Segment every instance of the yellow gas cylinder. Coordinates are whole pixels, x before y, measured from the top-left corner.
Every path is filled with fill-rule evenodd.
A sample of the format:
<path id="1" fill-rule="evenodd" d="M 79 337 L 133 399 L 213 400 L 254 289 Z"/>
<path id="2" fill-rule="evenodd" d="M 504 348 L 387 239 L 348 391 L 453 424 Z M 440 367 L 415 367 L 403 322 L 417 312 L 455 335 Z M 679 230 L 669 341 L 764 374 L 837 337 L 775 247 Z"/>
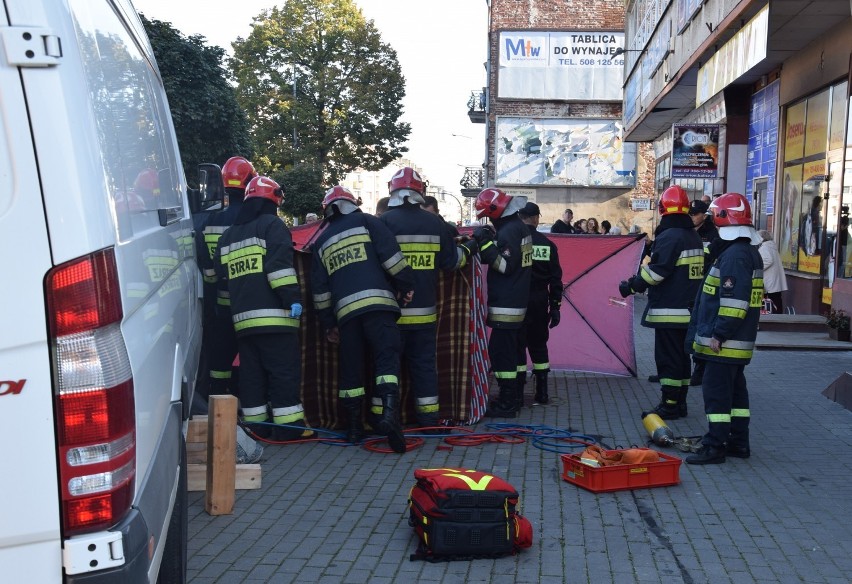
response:
<path id="1" fill-rule="evenodd" d="M 674 442 L 674 436 L 672 431 L 658 415 L 652 412 L 643 414 L 643 425 L 654 443 L 660 446 L 671 446 Z"/>

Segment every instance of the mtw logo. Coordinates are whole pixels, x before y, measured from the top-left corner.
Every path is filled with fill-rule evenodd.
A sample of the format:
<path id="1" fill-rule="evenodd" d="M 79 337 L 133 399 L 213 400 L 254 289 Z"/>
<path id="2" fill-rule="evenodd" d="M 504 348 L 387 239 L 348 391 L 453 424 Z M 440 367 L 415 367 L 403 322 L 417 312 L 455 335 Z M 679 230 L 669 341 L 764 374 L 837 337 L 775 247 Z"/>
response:
<path id="1" fill-rule="evenodd" d="M 519 38 L 515 41 L 510 38 L 506 38 L 506 56 L 507 60 L 511 60 L 513 56 L 517 59 L 520 54 L 520 57 L 535 58 L 540 57 L 542 48 L 539 44 L 533 45 L 533 41 L 527 39 Z"/>

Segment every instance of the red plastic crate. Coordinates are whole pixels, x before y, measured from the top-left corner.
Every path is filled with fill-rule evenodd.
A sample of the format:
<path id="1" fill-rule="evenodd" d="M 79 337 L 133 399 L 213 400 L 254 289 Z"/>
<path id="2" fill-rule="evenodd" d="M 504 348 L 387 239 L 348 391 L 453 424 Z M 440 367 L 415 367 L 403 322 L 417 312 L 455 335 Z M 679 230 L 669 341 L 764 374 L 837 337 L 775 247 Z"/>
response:
<path id="1" fill-rule="evenodd" d="M 664 453 L 656 451 L 660 458 L 660 462 L 639 464 L 630 464 L 601 467 L 593 467 L 580 462 L 580 454 L 565 454 L 561 455 L 563 466 L 562 478 L 568 482 L 596 493 L 675 485 L 680 483 L 679 474 L 681 459 Z"/>

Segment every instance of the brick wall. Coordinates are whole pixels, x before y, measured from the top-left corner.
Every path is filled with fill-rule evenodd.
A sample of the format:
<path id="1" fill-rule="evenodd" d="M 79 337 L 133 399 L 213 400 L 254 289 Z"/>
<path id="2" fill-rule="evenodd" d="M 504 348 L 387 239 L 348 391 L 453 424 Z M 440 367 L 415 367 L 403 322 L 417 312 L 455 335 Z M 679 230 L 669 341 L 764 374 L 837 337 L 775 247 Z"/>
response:
<path id="1" fill-rule="evenodd" d="M 623 0 L 548 0 L 492 0 L 489 27 L 490 52 L 489 93 L 490 99 L 488 111 L 489 124 L 488 153 L 486 164 L 486 182 L 493 185 L 494 177 L 495 123 L 498 116 L 557 118 L 572 118 L 621 119 L 623 106 L 619 103 L 607 103 L 539 101 L 527 101 L 496 99 L 499 30 L 556 30 L 621 31 L 624 27 L 625 6 Z M 652 212 L 632 213 L 628 201 L 632 196 L 654 197 L 654 162 L 650 144 L 641 144 L 637 164 L 637 184 L 634 190 L 624 191 L 614 200 L 607 202 L 611 208 L 610 215 L 618 215 L 622 225 L 637 223 L 642 227 L 651 226 Z M 550 196 L 540 197 L 540 201 L 552 209 L 558 218 L 558 209 L 569 203 L 575 205 L 582 204 L 569 190 L 540 188 L 539 192 L 548 192 Z M 589 189 L 573 189 L 580 196 Z M 599 206 L 590 200 L 589 207 Z"/>

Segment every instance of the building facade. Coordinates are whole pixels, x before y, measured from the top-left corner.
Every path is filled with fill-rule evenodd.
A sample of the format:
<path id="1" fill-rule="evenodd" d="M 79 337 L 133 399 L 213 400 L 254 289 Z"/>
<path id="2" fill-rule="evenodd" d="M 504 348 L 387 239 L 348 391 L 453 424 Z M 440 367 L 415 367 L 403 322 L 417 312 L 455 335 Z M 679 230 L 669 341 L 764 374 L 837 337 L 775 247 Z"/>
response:
<path id="1" fill-rule="evenodd" d="M 627 141 L 652 143 L 656 192 L 678 183 L 693 195 L 741 192 L 751 201 L 757 227 L 772 232 L 779 249 L 789 285 L 784 304 L 801 314 L 821 314 L 832 306 L 852 310 L 852 262 L 847 245 L 849 233 L 849 209 L 852 204 L 852 126 L 849 115 L 852 48 L 852 3 L 842 0 L 629 0 L 626 4 L 626 23 L 623 120 Z"/>
<path id="2" fill-rule="evenodd" d="M 625 143 L 622 121 L 623 58 L 617 52 L 624 47 L 624 4 L 622 0 L 567 1 L 562 3 L 527 0 L 489 0 L 489 53 L 483 98 L 469 103 L 471 122 L 486 124 L 487 145 L 483 180 L 487 186 L 497 186 L 510 193 L 524 195 L 540 205 L 543 224 L 558 220 L 566 208 L 572 208 L 575 219 L 595 217 L 600 221 L 606 219 L 626 233 L 634 225 L 647 232 L 653 228 L 654 167 L 650 144 Z"/>

